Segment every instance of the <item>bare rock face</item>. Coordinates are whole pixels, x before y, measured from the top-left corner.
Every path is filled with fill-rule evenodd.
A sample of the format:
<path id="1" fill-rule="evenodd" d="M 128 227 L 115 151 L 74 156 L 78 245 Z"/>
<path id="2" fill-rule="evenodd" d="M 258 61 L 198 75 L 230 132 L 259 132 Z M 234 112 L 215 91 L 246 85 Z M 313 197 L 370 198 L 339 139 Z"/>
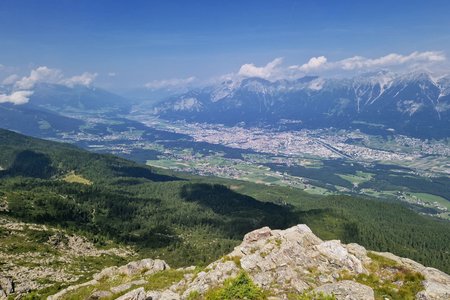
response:
<path id="1" fill-rule="evenodd" d="M 137 280 L 122 284 L 118 286 L 114 287 L 111 288 L 111 292 L 114 294 L 117 294 L 125 291 L 129 289 L 134 286 L 144 285 L 148 282 L 147 281 L 140 279 L 142 280 Z"/>
<path id="2" fill-rule="evenodd" d="M 374 300 L 374 291 L 369 287 L 365 285 L 357 283 L 353 281 L 344 280 L 336 283 L 325 284 L 313 290 L 316 292 L 319 292 L 330 295 L 334 295 L 337 300 Z"/>
<path id="3" fill-rule="evenodd" d="M 180 300 L 181 298 L 181 296 L 177 293 L 170 290 L 166 290 L 161 292 L 155 291 L 148 292 L 146 296 L 147 296 L 147 300 Z"/>
<path id="4" fill-rule="evenodd" d="M 113 297 L 113 293 L 109 291 L 96 291 L 90 296 L 89 296 L 87 300 L 99 300 L 111 297 L 112 295 Z"/>
<path id="5" fill-rule="evenodd" d="M 433 268 L 425 268 L 422 272 L 424 275 L 426 280 L 424 282 L 425 290 L 419 293 L 417 299 L 437 299 L 441 300 L 446 299 L 450 299 L 450 276 L 440 271 Z"/>
<path id="6" fill-rule="evenodd" d="M 146 300 L 147 298 L 145 290 L 142 287 L 134 290 L 133 290 L 118 298 L 116 299 L 119 300 Z"/>
<path id="7" fill-rule="evenodd" d="M 112 277 L 120 274 L 121 275 L 131 276 L 139 273 L 143 273 L 146 275 L 152 274 L 161 271 L 165 270 L 170 268 L 168 264 L 164 261 L 158 259 L 154 260 L 150 259 L 144 259 L 137 261 L 131 262 L 126 265 L 119 267 L 110 267 L 102 270 L 101 272 L 94 275 L 94 280 L 100 280 L 104 278 Z"/>
<path id="8" fill-rule="evenodd" d="M 200 272 L 189 284 L 183 295 L 186 297 L 193 292 L 198 292 L 201 294 L 205 293 L 208 290 L 223 283 L 227 278 L 234 277 L 239 273 L 239 267 L 232 261 L 219 261 L 211 264 L 207 267 L 205 271 Z"/>
<path id="9" fill-rule="evenodd" d="M 7 277 L 4 277 L 0 275 L 0 299 L 6 299 L 8 295 L 9 295 L 14 292 L 14 283 L 12 279 Z"/>
<path id="10" fill-rule="evenodd" d="M 250 274 L 255 283 L 264 288 L 282 292 L 283 288 L 290 289 L 294 288 L 298 293 L 321 284 L 334 282 L 340 277 L 339 273 L 344 270 L 351 274 L 367 273 L 360 259 L 351 253 L 338 241 L 323 241 L 314 235 L 306 225 L 298 225 L 283 231 L 279 230 L 271 230 L 267 227 L 257 230 L 246 235 L 242 244 L 233 251 L 230 256 L 240 258 L 241 267 Z"/>

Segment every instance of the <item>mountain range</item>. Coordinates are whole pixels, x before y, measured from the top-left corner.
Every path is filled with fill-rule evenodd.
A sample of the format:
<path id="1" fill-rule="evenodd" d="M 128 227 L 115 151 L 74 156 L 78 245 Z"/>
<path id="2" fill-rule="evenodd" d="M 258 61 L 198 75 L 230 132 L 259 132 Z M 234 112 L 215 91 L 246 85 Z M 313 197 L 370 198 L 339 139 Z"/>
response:
<path id="1" fill-rule="evenodd" d="M 333 127 L 341 129 L 359 129 L 367 133 L 382 134 L 390 134 L 394 133 L 427 139 L 442 139 L 450 136 L 450 76 L 433 77 L 430 73 L 422 72 L 400 74 L 384 71 L 360 75 L 352 78 L 324 78 L 316 76 L 307 76 L 293 80 L 283 80 L 271 81 L 260 78 L 245 78 L 230 80 L 167 97 L 165 100 L 137 102 L 99 88 L 84 86 L 69 87 L 64 85 L 40 83 L 35 86 L 29 102 L 23 105 L 0 104 L 0 126 L 6 128 L 37 136 L 51 136 L 58 132 L 76 131 L 84 122 L 73 118 L 74 115 L 100 114 L 112 118 L 132 113 L 132 105 L 137 104 L 145 110 L 164 119 L 251 126 L 267 126 L 282 130 L 284 129 L 319 128 Z M 0 90 L 8 93 L 8 86 L 1 86 Z"/>
<path id="2" fill-rule="evenodd" d="M 267 125 L 279 128 L 321 128 L 325 127 L 348 128 L 359 128 L 367 131 L 387 133 L 391 132 L 424 138 L 444 138 L 450 136 L 450 76 L 435 78 L 427 72 L 415 72 L 401 75 L 385 71 L 381 71 L 350 78 L 323 78 L 315 76 L 306 76 L 299 79 L 270 81 L 259 78 L 248 78 L 237 80 L 226 80 L 219 84 L 197 89 L 172 97 L 155 107 L 154 113 L 160 117 L 175 120 L 183 119 L 188 121 L 218 123 L 233 125 L 241 123 L 247 125 Z"/>

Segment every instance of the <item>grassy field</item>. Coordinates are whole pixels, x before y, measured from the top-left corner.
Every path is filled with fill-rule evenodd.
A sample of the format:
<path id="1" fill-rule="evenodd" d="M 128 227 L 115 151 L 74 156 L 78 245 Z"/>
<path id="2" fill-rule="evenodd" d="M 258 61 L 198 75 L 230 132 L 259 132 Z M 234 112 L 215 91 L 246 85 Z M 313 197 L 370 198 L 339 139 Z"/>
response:
<path id="1" fill-rule="evenodd" d="M 89 180 L 81 176 L 74 173 L 75 172 L 71 172 L 69 173 L 63 177 L 63 179 L 65 182 L 72 183 L 78 183 L 86 185 L 92 185 L 92 182 Z"/>
<path id="2" fill-rule="evenodd" d="M 189 163 L 171 160 L 162 159 L 160 160 L 148 160 L 146 164 L 149 166 L 165 169 L 185 169 L 190 167 Z"/>
<path id="3" fill-rule="evenodd" d="M 305 184 L 300 177 L 293 176 L 286 174 L 282 174 L 272 170 L 268 167 L 262 165 L 249 163 L 238 162 L 217 156 L 212 157 L 204 157 L 189 161 L 187 160 L 180 161 L 172 159 L 148 160 L 146 164 L 150 166 L 155 167 L 172 170 L 183 171 L 188 171 L 197 170 L 197 172 L 211 173 L 219 177 L 229 179 L 236 179 L 258 184 L 284 186 L 291 186 L 302 189 L 311 194 L 326 195 L 331 194 L 326 189 L 309 184 Z"/>
<path id="4" fill-rule="evenodd" d="M 430 203 L 436 202 L 446 207 L 450 210 L 450 201 L 442 197 L 430 194 L 424 193 L 413 193 L 411 194 L 422 200 L 428 202 L 432 202 Z"/>
<path id="5" fill-rule="evenodd" d="M 373 177 L 374 174 L 360 171 L 356 171 L 356 175 L 348 174 L 335 174 L 342 178 L 350 182 L 355 186 L 357 186 L 362 183 L 365 182 L 370 181 Z"/>

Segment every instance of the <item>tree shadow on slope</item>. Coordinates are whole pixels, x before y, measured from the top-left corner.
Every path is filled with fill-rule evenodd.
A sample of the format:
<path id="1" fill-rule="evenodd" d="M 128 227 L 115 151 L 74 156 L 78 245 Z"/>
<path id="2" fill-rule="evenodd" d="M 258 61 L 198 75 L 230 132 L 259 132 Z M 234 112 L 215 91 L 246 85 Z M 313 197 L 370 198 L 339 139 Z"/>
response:
<path id="1" fill-rule="evenodd" d="M 222 185 L 214 184 L 191 184 L 183 186 L 180 195 L 185 201 L 195 202 L 206 209 L 210 209 L 214 214 L 218 215 L 215 224 L 217 226 L 231 238 L 241 239 L 243 235 L 250 231 L 264 226 L 268 226 L 272 228 L 285 228 L 298 223 L 299 219 L 292 211 L 290 206 L 282 206 L 267 202 L 262 202 L 248 196 L 237 193 Z"/>
<path id="2" fill-rule="evenodd" d="M 150 180 L 155 182 L 159 182 L 178 181 L 183 179 L 175 177 L 156 173 L 150 169 L 145 167 L 125 166 L 117 166 L 111 168 L 118 176 L 123 177 L 142 178 Z"/>
<path id="3" fill-rule="evenodd" d="M 31 177 L 36 178 L 47 179 L 54 175 L 56 170 L 53 168 L 51 159 L 45 154 L 28 150 L 20 152 L 16 154 L 14 160 L 8 169 L 0 172 L 0 177 L 7 176 L 16 176 Z"/>

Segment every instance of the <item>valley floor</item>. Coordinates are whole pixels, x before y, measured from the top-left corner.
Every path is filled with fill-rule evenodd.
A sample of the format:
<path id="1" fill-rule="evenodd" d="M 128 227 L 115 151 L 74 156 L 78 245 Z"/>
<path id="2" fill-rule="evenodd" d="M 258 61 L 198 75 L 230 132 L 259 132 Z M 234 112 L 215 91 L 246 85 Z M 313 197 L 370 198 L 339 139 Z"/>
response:
<path id="1" fill-rule="evenodd" d="M 382 137 L 365 134 L 359 131 L 350 131 L 329 129 L 292 131 L 277 131 L 261 128 L 228 127 L 220 125 L 178 122 L 169 122 L 159 119 L 153 119 L 144 114 L 131 116 L 137 123 L 132 125 L 123 119 L 120 125 L 109 124 L 108 134 L 95 134 L 95 129 L 101 124 L 107 125 L 113 121 L 101 118 L 90 124 L 92 128 L 91 133 L 71 135 L 65 133 L 60 140 L 79 144 L 92 151 L 112 153 L 145 163 L 151 166 L 205 176 L 213 176 L 271 185 L 289 186 L 301 189 L 309 193 L 322 195 L 343 194 L 362 195 L 405 202 L 411 204 L 419 213 L 450 220 L 450 141 L 428 141 L 396 135 Z"/>

